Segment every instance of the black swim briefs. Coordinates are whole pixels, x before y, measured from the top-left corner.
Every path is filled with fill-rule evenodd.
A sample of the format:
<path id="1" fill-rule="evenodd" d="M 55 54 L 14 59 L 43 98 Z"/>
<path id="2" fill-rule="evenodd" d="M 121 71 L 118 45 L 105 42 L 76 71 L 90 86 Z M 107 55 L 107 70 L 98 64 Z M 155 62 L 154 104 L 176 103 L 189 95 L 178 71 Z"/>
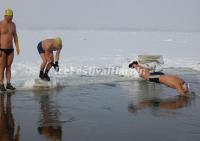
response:
<path id="1" fill-rule="evenodd" d="M 45 53 L 44 49 L 42 47 L 42 42 L 39 42 L 38 46 L 37 47 L 39 54 L 44 53 Z"/>
<path id="2" fill-rule="evenodd" d="M 11 54 L 14 50 L 14 48 L 7 48 L 9 49 L 4 48 L 0 48 L 0 51 L 3 51 L 6 55 L 7 56 Z"/>
<path id="3" fill-rule="evenodd" d="M 159 79 L 160 75 L 166 75 L 164 73 L 160 72 L 152 72 L 154 73 L 150 73 L 149 80 L 151 82 L 153 82 L 160 83 Z"/>

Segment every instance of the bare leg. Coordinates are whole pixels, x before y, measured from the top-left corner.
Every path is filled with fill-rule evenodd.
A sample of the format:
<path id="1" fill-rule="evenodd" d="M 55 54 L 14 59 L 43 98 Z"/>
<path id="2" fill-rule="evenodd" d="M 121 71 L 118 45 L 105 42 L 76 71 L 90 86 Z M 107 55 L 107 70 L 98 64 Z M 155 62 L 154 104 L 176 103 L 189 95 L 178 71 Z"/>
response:
<path id="1" fill-rule="evenodd" d="M 11 79 L 11 67 L 14 57 L 14 52 L 10 53 L 6 58 L 6 75 L 7 83 L 10 83 Z"/>
<path id="2" fill-rule="evenodd" d="M 177 91 L 181 96 L 185 96 L 186 95 L 185 92 L 184 87 L 183 89 L 182 84 L 179 84 L 176 88 Z"/>
<path id="3" fill-rule="evenodd" d="M 44 53 L 41 53 L 40 55 L 42 59 L 42 62 L 40 67 L 40 71 L 44 71 L 45 68 L 47 64 L 47 61 L 45 57 Z"/>
<path id="4" fill-rule="evenodd" d="M 50 53 L 49 56 L 49 61 L 46 67 L 45 73 L 44 74 L 44 78 L 48 81 L 50 81 L 50 76 L 49 78 L 48 73 L 52 66 L 52 62 L 54 61 L 53 53 Z"/>
<path id="5" fill-rule="evenodd" d="M 4 78 L 4 73 L 6 61 L 6 54 L 1 51 L 0 52 L 0 84 L 3 84 Z"/>
<path id="6" fill-rule="evenodd" d="M 54 60 L 53 53 L 50 53 L 49 56 L 51 61 L 50 63 L 49 61 L 46 67 L 46 70 L 50 71 L 48 70 L 50 70 L 52 66 L 51 62 L 53 62 L 54 62 Z"/>
<path id="7" fill-rule="evenodd" d="M 47 59 L 46 61 L 45 54 L 44 53 L 40 53 L 41 59 L 42 57 L 42 62 L 40 68 L 39 79 L 40 77 L 43 81 L 44 77 L 44 70 L 47 64 Z"/>
<path id="8" fill-rule="evenodd" d="M 47 71 L 48 69 L 48 71 L 52 68 L 52 64 L 50 63 L 49 62 L 46 68 Z"/>

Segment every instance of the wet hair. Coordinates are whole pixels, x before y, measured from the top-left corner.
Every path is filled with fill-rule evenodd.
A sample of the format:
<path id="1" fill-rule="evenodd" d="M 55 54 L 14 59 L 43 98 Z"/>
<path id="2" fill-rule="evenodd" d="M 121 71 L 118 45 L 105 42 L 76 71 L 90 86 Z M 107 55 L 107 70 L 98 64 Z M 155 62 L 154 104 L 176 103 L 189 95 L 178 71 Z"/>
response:
<path id="1" fill-rule="evenodd" d="M 138 65 L 138 62 L 137 61 L 133 61 L 133 62 L 129 64 L 129 68 L 132 68 L 133 67 L 133 63 L 134 64 Z"/>

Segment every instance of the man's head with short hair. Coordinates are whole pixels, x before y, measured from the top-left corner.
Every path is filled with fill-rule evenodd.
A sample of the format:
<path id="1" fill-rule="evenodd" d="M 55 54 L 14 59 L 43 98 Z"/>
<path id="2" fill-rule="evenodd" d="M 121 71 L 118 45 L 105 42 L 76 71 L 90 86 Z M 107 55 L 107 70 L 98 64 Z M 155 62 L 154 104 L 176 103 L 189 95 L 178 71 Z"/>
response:
<path id="1" fill-rule="evenodd" d="M 138 62 L 137 61 L 133 61 L 133 62 L 129 64 L 129 68 L 134 68 L 134 65 L 138 65 Z"/>

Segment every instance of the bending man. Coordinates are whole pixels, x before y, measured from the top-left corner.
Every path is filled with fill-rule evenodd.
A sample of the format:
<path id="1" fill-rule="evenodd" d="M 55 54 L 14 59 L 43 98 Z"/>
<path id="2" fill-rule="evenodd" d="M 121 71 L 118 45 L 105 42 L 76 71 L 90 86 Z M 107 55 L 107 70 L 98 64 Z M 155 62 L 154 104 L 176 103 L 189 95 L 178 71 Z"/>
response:
<path id="1" fill-rule="evenodd" d="M 60 37 L 56 37 L 55 39 L 47 39 L 40 42 L 39 43 L 37 47 L 39 53 L 42 59 L 42 64 L 41 62 L 39 77 L 43 80 L 50 81 L 50 76 L 49 78 L 48 73 L 52 66 L 54 67 L 54 68 L 57 72 L 59 71 L 59 67 L 58 63 L 61 49 L 62 49 L 62 41 Z M 54 58 L 53 50 L 54 51 L 56 51 L 55 59 Z M 54 61 L 54 59 L 55 60 L 55 64 Z"/>

